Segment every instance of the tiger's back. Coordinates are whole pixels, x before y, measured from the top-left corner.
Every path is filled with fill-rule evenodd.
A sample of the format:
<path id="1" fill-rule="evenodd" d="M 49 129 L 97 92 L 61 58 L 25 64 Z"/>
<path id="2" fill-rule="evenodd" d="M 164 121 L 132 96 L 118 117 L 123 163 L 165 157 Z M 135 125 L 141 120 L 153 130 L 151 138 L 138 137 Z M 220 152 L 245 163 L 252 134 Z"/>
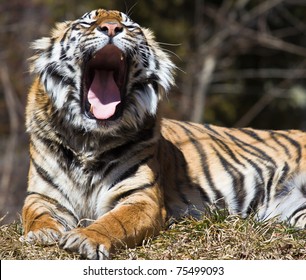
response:
<path id="1" fill-rule="evenodd" d="M 227 128 L 164 119 L 162 123 L 162 132 L 165 151 L 160 153 L 161 161 L 169 169 L 164 169 L 165 200 L 170 216 L 179 217 L 186 215 L 199 216 L 209 208 L 214 207 L 226 209 L 231 213 L 246 216 L 254 211 L 260 219 L 270 218 L 279 215 L 280 220 L 290 220 L 298 202 L 295 198 L 290 202 L 288 195 L 296 187 L 300 193 L 301 199 L 301 206 L 306 209 L 306 204 L 303 198 L 306 194 L 306 153 L 305 149 L 306 139 L 305 132 L 294 130 L 285 131 L 261 130 L 256 130 L 249 128 Z M 288 204 L 286 213 L 282 213 L 280 206 L 276 207 L 281 201 Z M 301 216 L 302 224 L 306 222 L 305 216 Z M 289 210 L 291 203 L 294 209 Z"/>

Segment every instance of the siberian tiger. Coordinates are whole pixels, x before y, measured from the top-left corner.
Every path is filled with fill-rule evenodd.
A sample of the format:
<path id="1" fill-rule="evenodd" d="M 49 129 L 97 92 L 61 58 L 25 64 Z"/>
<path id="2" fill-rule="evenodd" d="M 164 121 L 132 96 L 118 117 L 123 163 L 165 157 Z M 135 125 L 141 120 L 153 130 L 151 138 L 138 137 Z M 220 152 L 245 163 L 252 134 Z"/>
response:
<path id="1" fill-rule="evenodd" d="M 173 74 L 175 67 L 165 52 L 160 48 L 151 32 L 135 23 L 124 13 L 99 9 L 88 13 L 76 20 L 58 24 L 50 36 L 36 41 L 33 45 L 36 52 L 32 60 L 32 72 L 37 76 L 29 92 L 26 113 L 26 126 L 30 136 L 30 164 L 27 195 L 22 212 L 24 232 L 23 241 L 47 244 L 57 242 L 66 250 L 76 252 L 89 259 L 108 259 L 115 248 L 122 246 L 132 247 L 142 242 L 145 238 L 158 234 L 170 218 L 177 219 L 187 216 L 199 218 L 210 208 L 227 209 L 230 213 L 245 216 L 253 212 L 258 219 L 262 220 L 273 217 L 297 227 L 304 228 L 306 223 L 306 133 L 301 131 L 261 131 L 248 128 L 228 128 L 164 119 L 160 117 L 159 102 L 174 83 Z"/>

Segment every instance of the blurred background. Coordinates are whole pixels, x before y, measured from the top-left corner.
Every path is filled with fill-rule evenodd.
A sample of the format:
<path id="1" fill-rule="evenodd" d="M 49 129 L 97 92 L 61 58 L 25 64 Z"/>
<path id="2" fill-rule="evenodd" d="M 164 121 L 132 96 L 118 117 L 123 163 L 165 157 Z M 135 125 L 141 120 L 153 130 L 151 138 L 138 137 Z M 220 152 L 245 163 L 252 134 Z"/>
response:
<path id="1" fill-rule="evenodd" d="M 24 110 L 28 91 L 32 78 L 28 71 L 28 59 L 32 54 L 30 42 L 47 34 L 56 21 L 72 20 L 81 16 L 86 12 L 97 8 L 116 9 L 127 13 L 142 26 L 151 28 L 164 49 L 168 51 L 179 69 L 176 76 L 177 85 L 164 101 L 164 115 L 173 118 L 234 127 L 249 126 L 262 129 L 306 129 L 306 0 L 148 0 L 144 1 L 130 0 L 64 0 L 0 0 L 0 217 L 1 223 L 8 223 L 19 218 L 26 190 L 28 163 L 28 141 L 24 126 Z"/>

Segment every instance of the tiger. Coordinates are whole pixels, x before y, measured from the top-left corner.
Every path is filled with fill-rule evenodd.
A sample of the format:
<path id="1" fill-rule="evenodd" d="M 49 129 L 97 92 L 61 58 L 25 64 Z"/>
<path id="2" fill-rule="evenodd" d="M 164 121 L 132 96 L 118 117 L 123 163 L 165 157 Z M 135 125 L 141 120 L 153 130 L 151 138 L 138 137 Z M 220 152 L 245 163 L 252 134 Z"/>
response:
<path id="1" fill-rule="evenodd" d="M 169 221 L 178 221 L 186 217 L 199 219 L 210 213 L 211 209 L 225 210 L 230 214 L 247 217 L 251 214 L 260 221 L 271 219 L 299 228 L 306 228 L 306 133 L 300 130 L 260 130 L 249 128 L 231 128 L 163 118 L 161 114 L 161 102 L 175 84 L 174 77 L 177 69 L 169 55 L 157 42 L 151 30 L 140 26 L 124 13 L 113 10 L 98 9 L 87 13 L 77 20 L 58 23 L 49 36 L 36 40 L 33 44 L 34 53 L 30 69 L 34 76 L 34 81 L 29 91 L 26 109 L 26 127 L 29 134 L 29 148 L 30 162 L 27 192 L 22 211 L 23 233 L 20 241 L 45 245 L 56 244 L 63 249 L 89 259 L 110 259 L 120 247 L 132 248 L 157 235 L 169 225 Z"/>

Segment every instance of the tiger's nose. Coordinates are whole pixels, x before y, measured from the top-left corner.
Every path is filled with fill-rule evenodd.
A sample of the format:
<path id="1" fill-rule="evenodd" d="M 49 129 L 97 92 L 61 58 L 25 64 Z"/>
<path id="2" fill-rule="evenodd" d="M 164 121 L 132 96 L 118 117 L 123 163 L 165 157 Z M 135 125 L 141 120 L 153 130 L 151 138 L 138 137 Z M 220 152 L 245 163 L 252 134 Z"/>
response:
<path id="1" fill-rule="evenodd" d="M 120 23 L 116 22 L 105 22 L 100 25 L 97 29 L 104 34 L 110 36 L 108 37 L 113 37 L 117 35 L 123 31 L 123 27 Z"/>

